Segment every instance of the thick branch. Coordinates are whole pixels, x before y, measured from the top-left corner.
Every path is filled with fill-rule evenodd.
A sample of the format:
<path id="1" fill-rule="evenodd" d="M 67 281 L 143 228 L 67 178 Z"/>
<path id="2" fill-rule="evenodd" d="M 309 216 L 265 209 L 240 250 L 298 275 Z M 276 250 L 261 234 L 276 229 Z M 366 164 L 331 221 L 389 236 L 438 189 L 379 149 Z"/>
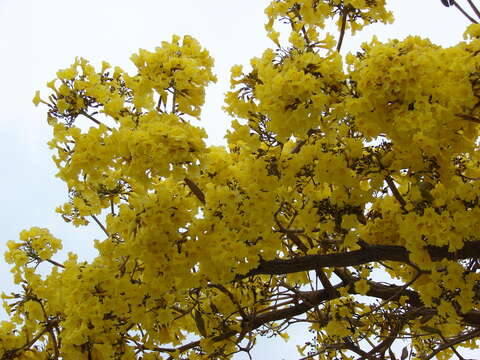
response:
<path id="1" fill-rule="evenodd" d="M 307 291 L 300 292 L 303 299 L 309 299 L 292 306 L 280 309 L 258 315 L 251 319 L 248 325 L 248 330 L 251 331 L 267 323 L 290 318 L 301 315 L 324 302 L 336 299 L 342 297 L 339 291 L 332 292 L 322 289 L 323 290 Z M 408 289 L 398 285 L 387 285 L 369 280 L 369 290 L 365 295 L 386 301 L 397 301 L 403 296 L 407 296 L 407 302 L 410 306 L 420 310 L 409 313 L 408 319 L 419 317 L 423 315 L 422 309 L 426 309 L 419 295 L 416 291 Z M 480 326 L 480 312 L 476 311 L 470 311 L 461 315 L 464 321 L 471 326 Z M 348 292 L 353 295 L 357 295 L 353 282 L 349 287 Z M 334 286 L 336 291 L 347 284 L 341 283 Z M 436 313 L 436 309 L 428 309 L 428 311 Z M 354 278 L 355 282 L 360 278 Z"/>
<path id="2" fill-rule="evenodd" d="M 401 246 L 371 245 L 363 249 L 341 253 L 322 255 L 308 255 L 285 260 L 279 259 L 261 262 L 257 268 L 253 269 L 246 274 L 237 276 L 238 280 L 249 276 L 262 274 L 267 275 L 277 275 L 314 270 L 319 267 L 343 267 L 363 265 L 371 262 L 388 261 L 393 261 L 409 263 L 409 253 L 407 249 Z M 454 260 L 472 258 L 480 258 L 480 241 L 465 242 L 463 248 L 453 253 L 448 251 L 448 246 L 438 247 L 430 246 L 426 248 L 430 256 L 432 261 L 439 261 L 443 259 Z"/>
<path id="3" fill-rule="evenodd" d="M 214 341 L 220 341 L 252 331 L 268 323 L 287 319 L 304 314 L 310 310 L 324 302 L 336 299 L 342 297 L 338 289 L 344 286 L 349 286 L 348 292 L 353 295 L 357 294 L 354 283 L 360 279 L 353 276 L 350 284 L 341 283 L 334 286 L 335 291 L 328 291 L 324 289 L 312 291 L 300 291 L 300 298 L 304 300 L 295 304 L 295 305 L 259 314 L 243 321 L 241 331 L 231 330 L 210 338 Z M 417 292 L 398 285 L 387 285 L 369 280 L 369 289 L 366 295 L 386 301 L 397 301 L 402 296 L 407 296 L 407 303 L 412 307 L 412 311 L 407 312 L 403 316 L 405 321 L 420 317 L 428 313 L 436 313 L 436 309 L 426 308 Z M 151 348 L 147 350 L 162 352 L 183 352 L 200 345 L 200 341 L 196 340 L 177 348 Z M 462 315 L 464 321 L 471 326 L 480 326 L 480 312 L 476 311 L 471 311 Z M 468 340 L 460 335 L 457 339 Z"/>

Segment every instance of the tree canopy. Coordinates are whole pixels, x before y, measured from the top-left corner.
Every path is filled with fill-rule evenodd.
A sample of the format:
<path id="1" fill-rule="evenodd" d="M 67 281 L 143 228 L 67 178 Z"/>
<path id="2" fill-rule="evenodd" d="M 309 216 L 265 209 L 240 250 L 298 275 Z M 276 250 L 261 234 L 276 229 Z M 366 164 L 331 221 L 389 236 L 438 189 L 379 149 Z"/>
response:
<path id="1" fill-rule="evenodd" d="M 274 0 L 266 7 L 266 32 L 275 45 L 251 61 L 249 70 L 235 65 L 231 71 L 231 90 L 226 94 L 224 108 L 232 119 L 226 147 L 205 145 L 206 134 L 199 122 L 207 85 L 216 81 L 211 55 L 192 36 L 174 37 L 152 51 L 142 49 L 131 57 L 137 71 L 134 75 L 105 62 L 97 69 L 82 57 L 56 74 L 47 97 L 36 93 L 33 102 L 46 107 L 57 174 L 68 185 L 68 200 L 56 210 L 63 219 L 77 227 L 96 222 L 106 236 L 94 243 L 99 255 L 85 263 L 72 253 L 62 263 L 54 258 L 63 243 L 47 229 L 35 227 L 22 231 L 17 241 L 9 241 L 6 256 L 19 291 L 2 296 L 11 318 L 0 323 L 0 359 L 229 359 L 239 352 L 249 353 L 260 336 L 288 337 L 289 328 L 301 322 L 310 330 L 298 350 L 302 359 L 447 359 L 461 356 L 461 347 L 477 349 L 480 332 L 480 159 L 479 147 L 480 99 L 480 25 L 474 20 L 480 13 L 470 0 L 472 15 L 454 1 L 441 1 L 462 11 L 472 22 L 460 43 L 447 49 L 420 37 L 364 43 L 357 53 L 341 54 L 345 32 L 356 33 L 372 23 L 394 21 L 383 0 Z M 50 263 L 49 274 L 39 274 L 37 264 Z M 325 32 L 328 23 L 336 24 L 338 35 Z"/>

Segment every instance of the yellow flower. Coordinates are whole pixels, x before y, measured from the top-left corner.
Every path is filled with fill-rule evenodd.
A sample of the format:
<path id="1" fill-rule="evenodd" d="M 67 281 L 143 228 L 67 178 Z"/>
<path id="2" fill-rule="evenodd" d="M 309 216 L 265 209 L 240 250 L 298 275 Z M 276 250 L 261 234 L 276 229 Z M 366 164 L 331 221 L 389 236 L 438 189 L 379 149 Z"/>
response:
<path id="1" fill-rule="evenodd" d="M 361 279 L 355 283 L 355 289 L 358 294 L 366 295 L 370 288 L 370 287 L 366 279 Z"/>
<path id="2" fill-rule="evenodd" d="M 40 91 L 37 90 L 35 93 L 35 95 L 33 99 L 32 98 L 32 102 L 36 105 L 34 106 L 38 106 L 41 101 L 40 95 Z"/>
<path id="3" fill-rule="evenodd" d="M 469 39 L 480 38 L 480 24 L 475 23 L 468 26 L 463 35 L 464 39 Z"/>

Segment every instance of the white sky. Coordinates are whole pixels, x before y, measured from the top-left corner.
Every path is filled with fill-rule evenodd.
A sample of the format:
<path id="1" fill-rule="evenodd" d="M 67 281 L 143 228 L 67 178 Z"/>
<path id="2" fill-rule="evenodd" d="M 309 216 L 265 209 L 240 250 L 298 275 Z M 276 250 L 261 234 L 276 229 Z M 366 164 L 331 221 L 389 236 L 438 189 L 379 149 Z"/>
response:
<path id="1" fill-rule="evenodd" d="M 273 45 L 265 36 L 263 25 L 265 21 L 263 10 L 269 2 L 264 0 L 179 0 L 173 1 L 151 0 L 36 0 L 0 0 L 0 123 L 3 134 L 0 146 L 0 183 L 2 207 L 0 211 L 0 253 L 4 253 L 6 240 L 16 239 L 21 230 L 33 226 L 48 227 L 54 235 L 64 240 L 64 250 L 78 252 L 81 258 L 87 259 L 95 255 L 91 245 L 95 237 L 103 237 L 96 228 L 74 228 L 64 222 L 53 210 L 66 200 L 66 186 L 54 176 L 56 170 L 51 159 L 52 154 L 46 145 L 51 133 L 46 121 L 45 107 L 35 108 L 31 101 L 35 90 L 41 90 L 44 96 L 48 94 L 44 83 L 54 78 L 57 70 L 69 66 L 76 56 L 82 56 L 97 65 L 104 60 L 128 70 L 133 69 L 128 57 L 139 48 L 153 50 L 163 40 L 170 40 L 172 34 L 195 36 L 215 59 L 215 72 L 220 81 L 208 90 L 201 123 L 210 135 L 209 143 L 220 144 L 230 121 L 222 111 L 223 93 L 229 89 L 229 68 L 235 64 L 248 64 L 251 57 L 260 55 L 265 48 Z M 428 37 L 437 44 L 449 46 L 461 41 L 467 21 L 453 8 L 445 8 L 439 0 L 390 0 L 388 4 L 397 21 L 388 27 L 375 25 L 355 40 L 346 35 L 343 52 L 358 49 L 360 43 L 375 34 L 382 40 L 393 38 L 401 39 L 410 34 Z M 292 341 L 283 346 L 282 340 L 276 340 L 275 345 L 263 344 L 253 358 L 292 359 L 299 358 Z M 1 291 L 12 291 L 11 276 L 2 256 L 0 260 Z M 302 333 L 295 338 L 303 340 Z M 0 312 L 0 318 L 6 316 Z"/>

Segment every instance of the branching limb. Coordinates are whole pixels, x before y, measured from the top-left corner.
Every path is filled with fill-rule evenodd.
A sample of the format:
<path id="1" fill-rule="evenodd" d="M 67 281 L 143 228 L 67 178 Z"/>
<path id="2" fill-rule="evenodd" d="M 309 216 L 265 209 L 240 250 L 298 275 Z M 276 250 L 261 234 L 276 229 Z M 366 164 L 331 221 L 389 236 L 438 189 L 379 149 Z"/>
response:
<path id="1" fill-rule="evenodd" d="M 234 336 L 238 336 L 236 340 L 241 340 L 247 333 L 259 328 L 268 323 L 289 319 L 303 314 L 323 303 L 341 297 L 338 289 L 345 284 L 339 284 L 334 286 L 336 294 L 335 297 L 325 289 L 312 291 L 300 291 L 295 289 L 296 296 L 299 301 L 288 307 L 277 309 L 264 313 L 260 313 L 247 320 L 242 321 L 241 331 L 231 330 L 217 336 L 210 338 L 214 341 L 220 341 L 225 340 Z M 371 281 L 369 283 L 370 288 L 366 295 L 385 300 L 389 299 L 393 300 L 401 296 L 408 296 L 407 302 L 416 309 L 403 318 L 402 322 L 411 319 L 423 316 L 426 311 L 436 313 L 436 309 L 425 309 L 418 293 L 412 290 L 405 289 L 404 286 L 387 285 Z M 197 340 L 176 348 L 165 348 L 155 347 L 149 348 L 143 347 L 144 350 L 171 353 L 178 351 L 183 352 L 199 346 L 201 341 Z M 473 332 L 450 340 L 451 344 L 435 350 L 436 351 L 429 359 L 442 350 L 452 345 L 454 340 L 457 344 L 463 342 L 480 335 L 480 328 Z M 390 346 L 392 342 L 392 336 L 390 336 L 374 348 L 375 352 L 382 351 Z M 480 313 L 476 312 L 475 314 L 465 314 L 464 318 L 467 322 L 478 316 L 478 322 L 477 326 L 480 326 Z M 357 294 L 353 286 L 350 286 L 348 292 L 353 295 Z M 359 280 L 359 278 L 353 278 L 353 282 Z M 367 353 L 366 356 L 372 356 Z"/>
<path id="2" fill-rule="evenodd" d="M 348 270 L 344 268 L 335 268 L 334 272 L 337 277 L 339 277 L 344 284 L 348 284 L 353 282 L 354 280 L 354 278 Z"/>
<path id="3" fill-rule="evenodd" d="M 346 348 L 352 351 L 361 356 L 361 359 L 372 359 L 374 358 L 360 348 L 359 346 L 355 345 L 351 339 L 347 338 L 346 340 L 345 338 L 345 348 Z"/>
<path id="4" fill-rule="evenodd" d="M 280 232 L 286 235 L 302 252 L 307 253 L 308 249 L 298 237 L 296 234 L 297 231 L 285 228 L 281 223 L 278 218 L 278 214 L 279 214 L 282 208 L 283 204 L 282 204 L 279 209 L 275 212 L 274 217 L 275 222 L 278 228 L 279 228 L 278 232 Z"/>
<path id="5" fill-rule="evenodd" d="M 447 342 L 439 346 L 430 354 L 425 358 L 425 360 L 429 360 L 436 356 L 438 353 L 446 349 L 455 345 L 460 344 L 471 339 L 475 338 L 480 336 L 480 328 L 477 328 L 472 331 L 467 333 L 451 339 Z"/>
<path id="6" fill-rule="evenodd" d="M 211 283 L 210 285 L 209 283 L 209 287 L 215 288 L 219 290 L 228 296 L 231 302 L 236 306 L 239 313 L 241 317 L 246 320 L 250 317 L 244 312 L 243 308 L 232 293 L 226 288 L 223 285 L 219 284 L 215 284 Z"/>
<path id="7" fill-rule="evenodd" d="M 412 280 L 411 280 L 399 288 L 399 290 L 390 297 L 382 301 L 382 302 L 366 313 L 362 314 L 359 318 L 367 316 L 371 314 L 379 309 L 385 305 L 390 301 L 394 300 L 394 299 L 399 297 L 400 294 L 417 280 L 422 274 L 423 273 L 419 271 Z"/>

